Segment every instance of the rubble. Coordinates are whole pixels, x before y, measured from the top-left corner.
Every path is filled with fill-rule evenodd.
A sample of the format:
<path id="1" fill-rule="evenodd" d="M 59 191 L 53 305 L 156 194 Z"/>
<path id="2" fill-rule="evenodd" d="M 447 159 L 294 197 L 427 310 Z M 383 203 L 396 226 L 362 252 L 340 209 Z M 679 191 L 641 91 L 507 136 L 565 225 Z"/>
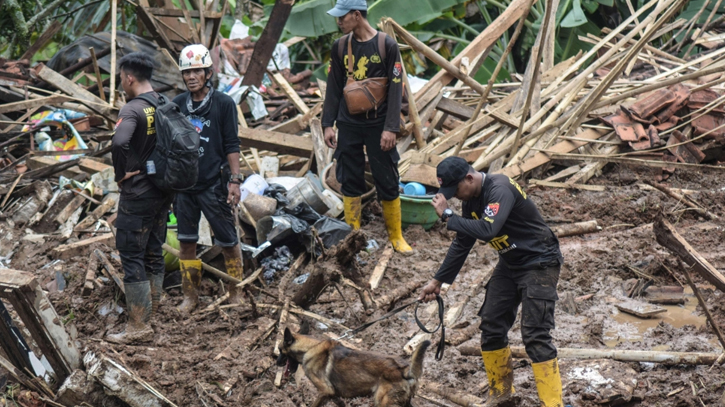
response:
<path id="1" fill-rule="evenodd" d="M 368 240 L 387 241 L 372 185 L 365 197 L 363 232 L 324 234 L 323 225 L 294 212 L 296 204 L 309 204 L 317 219 L 337 221 L 341 194 L 331 150 L 325 147 L 320 119 L 326 84 L 306 70 L 294 73 L 285 47 L 307 40 L 299 37 L 277 44 L 294 1 L 278 1 L 260 39 L 219 37 L 219 29 L 227 2 L 215 2 L 203 11 L 152 6 L 141 0 L 136 11 L 154 42 L 119 30 L 82 38 L 46 63 L 30 64 L 35 45 L 18 61 L 0 60 L 0 230 L 0 297 L 8 300 L 7 321 L 0 330 L 0 341 L 8 358 L 0 358 L 3 369 L 33 395 L 64 405 L 102 403 L 112 395 L 131 405 L 304 405 L 315 390 L 305 376 L 288 377 L 273 367 L 285 327 L 334 338 L 412 298 L 440 264 L 453 237 L 441 224 L 407 227 L 405 237 L 419 252 L 411 259 L 397 255 L 389 245 L 367 251 Z M 384 19 L 379 28 L 441 69 L 414 92 L 412 75 L 405 76 L 409 103 L 397 141 L 401 182 L 420 184 L 430 193 L 438 187 L 435 167 L 445 156 L 460 155 L 478 170 L 507 175 L 539 206 L 561 242 L 565 260 L 559 288 L 561 298 L 554 335 L 565 379 L 565 397 L 574 405 L 632 403 L 646 406 L 714 404 L 722 391 L 722 322 L 725 260 L 721 252 L 725 129 L 723 39 L 712 29 L 699 30 L 690 43 L 709 44 L 693 55 L 676 55 L 649 45 L 681 27 L 671 21 L 682 0 L 649 1 L 615 28 L 579 38 L 593 46 L 587 52 L 554 64 L 554 49 L 538 45 L 523 74 L 482 84 L 473 78 L 495 43 L 529 12 L 530 0 L 516 0 L 450 61 L 391 19 Z M 109 156 L 114 120 L 125 99 L 114 90 L 118 75 L 111 57 L 139 49 L 151 51 L 160 66 L 153 87 L 171 95 L 184 89 L 175 64 L 180 48 L 191 42 L 207 43 L 219 65 L 220 88 L 238 101 L 242 172 L 265 182 L 248 189 L 236 216 L 245 252 L 245 279 L 226 275 L 218 246 L 207 245 L 199 254 L 206 274 L 200 293 L 204 305 L 187 319 L 177 314 L 179 272 L 169 269 L 160 313 L 153 323 L 157 338 L 146 347 L 124 347 L 103 342 L 104 334 L 124 321 L 122 275 L 113 232 L 118 193 Z M 456 283 L 445 288 L 448 352 L 442 363 L 428 357 L 417 405 L 440 405 L 443 399 L 459 405 L 483 405 L 488 395 L 480 359 L 478 312 L 496 255 L 477 244 Z M 407 311 L 357 337 L 345 339 L 345 346 L 403 355 L 421 340 L 439 338 L 420 332 Z M 35 356 L 45 356 L 57 378 L 44 382 L 8 339 L 13 323 Z M 516 369 L 517 406 L 535 406 L 531 373 Z M 245 302 L 226 306 L 221 280 L 245 289 Z M 517 331 L 511 335 L 515 358 L 527 358 Z M 268 264 L 283 245 L 290 249 L 281 262 Z M 291 224 L 285 234 L 272 234 L 282 218 Z M 557 28 L 543 23 L 538 43 Z M 48 111 L 63 112 L 66 117 L 43 121 Z M 179 255 L 170 238 L 164 248 L 171 257 Z M 55 287 L 67 283 L 65 290 L 45 293 L 42 288 Z M 674 306 L 689 317 L 675 322 Z M 42 36 L 49 37 L 59 27 L 53 23 Z M 93 390 L 93 401 L 81 397 Z"/>

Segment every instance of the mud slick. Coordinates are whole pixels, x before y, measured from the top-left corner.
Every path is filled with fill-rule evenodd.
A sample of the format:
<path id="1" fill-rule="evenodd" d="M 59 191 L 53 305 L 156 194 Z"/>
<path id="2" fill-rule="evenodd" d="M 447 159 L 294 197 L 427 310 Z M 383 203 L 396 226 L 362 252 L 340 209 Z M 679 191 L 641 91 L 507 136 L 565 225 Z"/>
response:
<path id="1" fill-rule="evenodd" d="M 628 280 L 651 276 L 656 286 L 677 285 L 685 281 L 674 255 L 656 243 L 652 223 L 660 211 L 715 268 L 725 269 L 725 231 L 716 223 L 701 218 L 658 191 L 643 187 L 642 180 L 652 179 L 657 172 L 608 165 L 603 175 L 590 183 L 605 186 L 605 192 L 571 191 L 556 188 L 528 187 L 527 191 L 551 226 L 597 219 L 601 232 L 559 239 L 565 259 L 558 290 L 559 295 L 554 336 L 557 347 L 718 353 L 722 351 L 691 291 L 686 291 L 684 305 L 665 305 L 666 311 L 646 320 L 622 313 L 614 306 L 627 301 Z M 273 351 L 278 334 L 274 329 L 283 302 L 270 297 L 277 292 L 278 278 L 255 296 L 257 318 L 249 307 L 220 307 L 202 311 L 221 294 L 219 283 L 205 276 L 200 290 L 202 305 L 189 319 L 182 318 L 175 307 L 182 301 L 177 288 L 163 294 L 160 310 L 151 323 L 156 333 L 152 342 L 136 346 L 113 345 L 102 340 L 106 333 L 117 331 L 127 316 L 111 281 L 84 299 L 82 294 L 87 256 L 79 256 L 42 268 L 52 261 L 50 250 L 57 245 L 49 234 L 39 238 L 32 230 L 13 230 L 4 221 L 2 244 L 7 248 L 19 241 L 8 267 L 34 272 L 44 288 L 53 281 L 58 264 L 68 280 L 64 292 L 51 292 L 50 298 L 60 316 L 74 323 L 81 352 L 95 351 L 118 359 L 179 406 L 306 406 L 315 399 L 318 393 L 302 371 L 282 379 L 280 388 L 273 384 L 279 371 Z M 650 363 L 626 363 L 609 360 L 560 360 L 565 402 L 573 406 L 617 405 L 636 406 L 720 406 L 725 385 L 723 366 L 667 366 Z M 463 356 L 455 346 L 448 346 L 443 361 L 435 361 L 432 350 L 425 355 L 421 388 L 413 402 L 418 407 L 455 406 L 431 389 L 441 389 L 486 400 L 487 382 L 480 357 Z M 405 231 L 405 237 L 417 252 L 412 258 L 393 254 L 379 287 L 372 293 L 375 301 L 401 286 L 429 279 L 440 264 L 453 237 L 439 222 L 429 233 L 414 225 Z M 367 314 L 359 294 L 347 284 L 330 284 L 308 309 L 335 322 L 333 326 L 290 312 L 286 324 L 296 331 L 303 322 L 314 336 L 337 338 L 344 326 L 353 328 L 386 312 L 383 308 Z M 449 309 L 472 295 L 461 316 L 449 328 L 449 339 L 478 322 L 477 313 L 486 291 L 470 292 L 488 277 L 498 255 L 480 242 L 475 246 L 455 284 L 443 295 Z M 419 331 L 410 308 L 368 329 L 345 343 L 360 349 L 376 351 L 409 359 L 403 347 Z M 724 191 L 716 175 L 680 170 L 667 182 L 670 187 L 698 191 L 691 196 L 718 216 L 723 216 Z M 514 363 L 516 397 L 505 406 L 539 406 L 529 361 L 517 358 Z M 695 274 L 694 279 L 718 323 L 725 326 L 725 303 L 722 293 Z M 363 232 L 382 245 L 387 239 L 379 208 L 373 203 L 364 211 Z M 362 250 L 354 261 L 366 282 L 384 252 L 382 247 L 370 253 Z M 422 305 L 418 313 L 432 326 L 435 322 L 435 309 Z M 123 405 L 112 397 L 93 398 L 91 402 L 106 406 Z M 511 346 L 522 346 L 517 322 L 510 336 Z M 291 299 L 302 285 L 291 281 L 284 296 Z M 347 406 L 371 406 L 370 399 L 347 400 Z M 478 331 L 460 347 L 478 346 Z M 293 277 L 314 271 L 314 262 L 297 271 Z M 105 253 L 113 253 L 112 248 L 97 244 Z M 262 304 L 276 304 L 280 307 L 258 307 Z"/>

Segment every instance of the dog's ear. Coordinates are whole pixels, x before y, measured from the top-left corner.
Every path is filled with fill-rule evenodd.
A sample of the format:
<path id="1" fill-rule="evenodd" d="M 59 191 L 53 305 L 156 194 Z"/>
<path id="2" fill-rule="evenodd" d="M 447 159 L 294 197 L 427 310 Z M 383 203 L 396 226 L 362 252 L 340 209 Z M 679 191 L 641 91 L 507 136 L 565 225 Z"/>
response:
<path id="1" fill-rule="evenodd" d="M 298 334 L 307 335 L 309 335 L 310 331 L 310 326 L 309 322 L 305 319 L 303 319 L 300 325 L 300 329 L 298 332 Z"/>
<path id="2" fill-rule="evenodd" d="M 285 344 L 290 345 L 293 343 L 294 343 L 295 339 L 292 333 L 288 327 L 285 328 L 284 336 L 284 340 Z"/>

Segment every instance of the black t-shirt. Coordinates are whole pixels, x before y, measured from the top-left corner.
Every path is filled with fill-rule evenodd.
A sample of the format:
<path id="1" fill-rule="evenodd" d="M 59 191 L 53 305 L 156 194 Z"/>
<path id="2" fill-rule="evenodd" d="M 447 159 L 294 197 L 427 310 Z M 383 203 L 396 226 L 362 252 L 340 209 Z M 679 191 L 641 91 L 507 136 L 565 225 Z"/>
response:
<path id="1" fill-rule="evenodd" d="M 220 170 L 223 164 L 227 162 L 227 155 L 240 151 L 238 135 L 238 121 L 236 105 L 229 96 L 221 92 L 214 91 L 210 101 L 211 105 L 209 109 L 202 109 L 205 113 L 201 115 L 190 114 L 187 105 L 187 100 L 190 95 L 188 91 L 172 100 L 180 107 L 181 112 L 190 120 L 200 134 L 199 161 L 199 173 L 197 182 L 193 188 L 187 192 L 192 193 L 197 193 L 205 190 L 215 183 L 219 182 Z M 196 109 L 200 102 L 192 102 L 192 108 Z"/>
<path id="2" fill-rule="evenodd" d="M 348 57 L 346 36 L 334 42 L 332 48 L 330 66 L 322 118 L 322 127 L 332 127 L 336 121 L 356 125 L 371 125 L 385 123 L 384 130 L 396 133 L 400 131 L 400 117 L 402 98 L 402 68 L 398 46 L 390 36 L 386 36 L 385 45 L 386 49 L 384 62 L 378 47 L 378 34 L 366 42 L 358 42 L 353 35 L 352 42 L 353 66 L 353 75 L 356 80 L 379 77 L 388 77 L 388 94 L 385 100 L 377 110 L 377 116 L 374 110 L 366 113 L 355 115 L 350 114 L 343 96 L 343 90 L 347 80 L 348 68 Z M 343 57 L 341 61 L 338 51 L 339 41 L 346 39 L 343 48 Z"/>
<path id="3" fill-rule="evenodd" d="M 541 267 L 557 262 L 561 264 L 563 258 L 559 248 L 558 239 L 542 218 L 534 202 L 529 199 L 526 193 L 517 182 L 507 176 L 499 174 L 491 175 L 486 173 L 480 196 L 471 200 L 463 202 L 462 216 L 453 215 L 447 222 L 447 229 L 457 232 L 456 238 L 450 247 L 445 259 L 435 277 L 439 281 L 451 284 L 454 281 L 476 240 L 483 240 L 499 253 L 499 259 L 511 270 Z"/>
<path id="4" fill-rule="evenodd" d="M 155 107 L 143 99 L 137 97 L 127 102 L 120 111 L 112 140 L 112 157 L 116 182 L 122 180 L 127 173 L 140 170 L 140 173 L 126 180 L 119 187 L 123 198 L 135 198 L 142 195 L 155 196 L 160 196 L 164 194 L 151 181 L 146 174 L 146 162 L 156 146 L 156 132 L 154 121 Z M 158 93 L 150 92 L 154 97 L 158 98 Z"/>

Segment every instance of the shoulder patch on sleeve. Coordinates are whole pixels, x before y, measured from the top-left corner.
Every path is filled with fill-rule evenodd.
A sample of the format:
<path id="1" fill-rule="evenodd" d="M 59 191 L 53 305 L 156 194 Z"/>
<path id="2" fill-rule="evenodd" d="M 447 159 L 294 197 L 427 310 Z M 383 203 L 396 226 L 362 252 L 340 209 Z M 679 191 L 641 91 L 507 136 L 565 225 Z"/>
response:
<path id="1" fill-rule="evenodd" d="M 490 217 L 494 217 L 498 213 L 500 205 L 499 203 L 491 203 L 487 205 L 487 206 L 484 210 L 485 214 Z"/>

